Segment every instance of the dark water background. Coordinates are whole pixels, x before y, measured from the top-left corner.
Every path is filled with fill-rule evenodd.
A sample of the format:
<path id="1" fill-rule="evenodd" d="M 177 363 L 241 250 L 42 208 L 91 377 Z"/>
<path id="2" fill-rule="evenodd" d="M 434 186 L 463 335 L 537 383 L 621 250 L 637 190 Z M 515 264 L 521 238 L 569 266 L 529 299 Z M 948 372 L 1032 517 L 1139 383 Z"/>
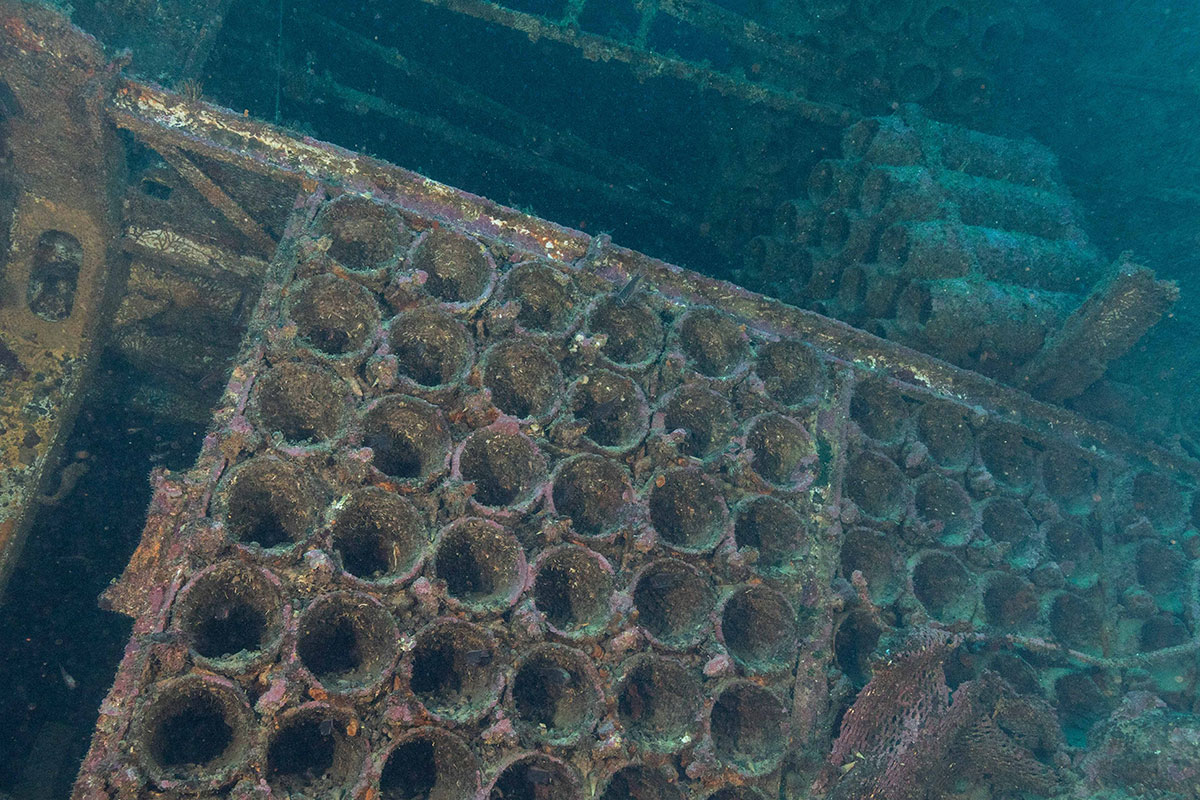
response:
<path id="1" fill-rule="evenodd" d="M 675 81 L 640 81 L 621 65 L 599 65 L 568 56 L 539 63 L 528 61 L 521 33 L 485 33 L 476 21 L 454 18 L 416 1 L 378 2 L 326 0 L 283 7 L 284 41 L 277 36 L 280 6 L 247 1 L 233 3 L 202 78 L 205 95 L 219 103 L 406 166 L 448 183 L 589 232 L 611 231 L 616 242 L 722 278 L 730 274 L 730 259 L 693 232 L 634 217 L 585 190 L 546 189 L 537 178 L 500 164 L 471 164 L 434 138 L 385 136 L 367 113 L 349 116 L 312 86 L 295 86 L 315 78 L 297 66 L 318 58 L 368 95 L 421 91 L 384 71 L 356 74 L 351 56 L 329 57 L 318 41 L 307 42 L 304 13 L 320 13 L 351 27 L 373 26 L 378 44 L 393 45 L 466 85 L 501 87 L 504 101 L 549 125 L 571 130 L 599 147 L 658 167 L 654 176 L 685 198 L 703 190 L 723 143 L 710 135 L 727 120 L 731 146 L 740 131 L 770 122 L 769 115 Z M 1068 186 L 1084 210 L 1089 235 L 1109 259 L 1128 249 L 1163 277 L 1179 281 L 1183 296 L 1176 309 L 1112 373 L 1143 391 L 1142 402 L 1093 412 L 1128 416 L 1114 421 L 1170 446 L 1200 428 L 1190 411 L 1200 344 L 1200 3 L 1165 0 L 1055 0 L 1027 10 L 1027 38 L 994 67 L 1000 93 L 981 119 L 964 121 L 1004 135 L 1035 138 L 1057 154 Z M 148 474 L 153 467 L 185 468 L 195 456 L 203 428 L 131 401 L 132 367 L 111 353 L 105 358 L 65 451 L 92 465 L 71 494 L 57 505 L 43 508 L 0 610 L 0 792 L 14 792 L 41 731 L 61 731 L 66 747 L 48 747 L 58 761 L 45 797 L 66 796 L 129 631 L 126 619 L 98 610 L 95 597 L 117 576 L 137 543 L 150 493 Z M 106 41 L 122 3 L 78 3 L 74 19 Z M 136 72 L 139 48 L 155 48 L 132 31 L 112 44 L 133 47 Z M 279 92 L 279 42 L 287 49 L 286 92 Z M 719 66 L 720 47 L 689 43 Z M 177 76 L 149 70 L 149 77 L 171 85 Z M 485 35 L 493 38 L 488 48 L 463 47 Z M 536 0 L 511 5 L 538 12 Z M 835 142 L 813 140 L 814 152 Z M 747 1 L 750 11 L 770 4 Z M 529 141 L 532 152 L 546 143 Z"/>

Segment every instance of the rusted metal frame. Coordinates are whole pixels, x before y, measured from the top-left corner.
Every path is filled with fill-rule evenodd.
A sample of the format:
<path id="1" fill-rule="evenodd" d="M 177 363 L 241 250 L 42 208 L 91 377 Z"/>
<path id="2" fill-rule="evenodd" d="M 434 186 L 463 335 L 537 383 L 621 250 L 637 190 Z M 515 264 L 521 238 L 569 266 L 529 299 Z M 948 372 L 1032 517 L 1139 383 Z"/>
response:
<path id="1" fill-rule="evenodd" d="M 774 30 L 707 0 L 656 0 L 659 10 L 675 18 L 710 32 L 726 40 L 798 72 L 802 72 L 812 68 L 818 57 L 815 52 L 801 47 Z"/>
<path id="2" fill-rule="evenodd" d="M 607 37 L 583 32 L 576 28 L 553 23 L 539 16 L 511 10 L 484 0 L 421 0 L 426 3 L 448 11 L 523 32 L 533 40 L 545 39 L 575 47 L 589 60 L 616 61 L 630 65 L 642 77 L 667 76 L 695 84 L 700 87 L 777 110 L 792 112 L 809 121 L 820 124 L 847 125 L 858 116 L 849 109 L 808 100 L 793 92 L 755 83 L 679 58 L 664 55 L 648 49 L 640 44 L 631 44 Z"/>
<path id="3" fill-rule="evenodd" d="M 259 250 L 260 254 L 269 258 L 277 243 L 240 205 L 176 148 L 168 145 L 150 145 L 195 189 L 243 234 Z"/>
<path id="4" fill-rule="evenodd" d="M 466 153 L 488 156 L 519 170 L 533 170 L 561 190 L 584 190 L 634 211 L 678 227 L 695 227 L 697 223 L 693 218 L 669 205 L 591 175 L 510 146 L 453 124 L 440 117 L 421 113 L 345 86 L 327 77 L 314 77 L 314 81 L 328 94 L 338 99 L 348 113 L 364 108 L 386 116 L 400 123 L 434 135 Z"/>
<path id="5" fill-rule="evenodd" d="M 9 252 L 4 254 L 3 277 L 13 295 L 0 308 L 0 358 L 5 368 L 0 395 L 0 592 L 13 570 L 67 436 L 91 372 L 92 358 L 102 331 L 111 318 L 120 277 L 120 254 L 111 246 L 119 211 L 118 197 L 124 174 L 123 153 L 103 113 L 116 76 L 94 40 L 82 35 L 57 12 L 41 5 L 0 0 L 0 74 L 11 93 L 6 99 L 16 107 L 6 109 L 7 141 L 19 187 L 13 209 Z M 38 313 L 29 302 L 30 281 L 51 276 L 50 263 L 73 263 L 75 270 L 69 308 L 63 317 Z M 60 291 L 67 287 L 62 275 L 54 280 Z"/>
<path id="6" fill-rule="evenodd" d="M 381 193 L 416 214 L 459 226 L 473 234 L 572 263 L 588 256 L 588 268 L 616 280 L 640 273 L 645 284 L 666 295 L 729 309 L 768 333 L 798 337 L 846 360 L 899 375 L 914 386 L 933 388 L 969 403 L 1012 409 L 1017 420 L 1040 432 L 1073 439 L 1082 446 L 1106 448 L 1164 468 L 1175 469 L 1200 479 L 1200 463 L 1153 445 L 1106 424 L 1091 421 L 1069 411 L 1037 401 L 1025 393 L 837 321 L 759 295 L 732 284 L 702 276 L 643 254 L 611 245 L 589 251 L 594 239 L 586 234 L 532 217 L 383 162 L 309 139 L 297 139 L 285 131 L 205 104 L 187 104 L 181 97 L 128 81 L 115 99 L 112 112 L 118 124 L 147 139 L 156 139 L 241 167 L 283 179 L 318 182 L 353 191 Z"/>
<path id="7" fill-rule="evenodd" d="M 612 182 L 622 185 L 630 184 L 640 186 L 639 191 L 658 197 L 666 197 L 678 203 L 678 194 L 666 183 L 649 172 L 642 166 L 625 160 L 591 144 L 575 135 L 540 123 L 477 91 L 447 78 L 443 75 L 403 56 L 397 49 L 381 45 L 311 10 L 297 9 L 297 13 L 314 23 L 313 30 L 330 32 L 338 41 L 436 89 L 440 97 L 459 106 L 486 113 L 488 117 L 514 128 L 526 142 L 536 139 L 552 143 L 556 150 L 561 150 L 588 164 L 600 167 L 599 172 L 612 176 Z"/>

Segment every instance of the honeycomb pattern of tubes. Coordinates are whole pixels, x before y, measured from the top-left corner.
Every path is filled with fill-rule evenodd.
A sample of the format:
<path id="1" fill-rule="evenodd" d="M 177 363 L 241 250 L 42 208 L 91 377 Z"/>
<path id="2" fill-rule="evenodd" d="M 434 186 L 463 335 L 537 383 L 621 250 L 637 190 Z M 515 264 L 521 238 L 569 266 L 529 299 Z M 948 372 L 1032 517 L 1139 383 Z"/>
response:
<path id="1" fill-rule="evenodd" d="M 864 119 L 846 129 L 840 158 L 825 159 L 812 169 L 804 196 L 787 202 L 777 211 L 775 233 L 755 238 L 747 248 L 743 277 L 752 287 L 1001 380 L 1011 380 L 1104 276 L 1105 265 L 1087 239 L 1077 207 L 1060 178 L 1055 156 L 1034 142 L 1008 139 L 929 119 L 915 106 L 905 106 L 891 116 Z M 932 3 L 928 23 L 964 12 L 962 3 Z M 804 252 L 805 269 L 795 268 L 798 251 Z M 958 29 L 947 22 L 933 27 L 947 32 Z"/>
<path id="2" fill-rule="evenodd" d="M 160 482 L 146 531 L 157 577 L 83 773 L 132 798 L 178 789 L 213 796 L 606 800 L 643 796 L 712 800 L 793 796 L 815 778 L 810 761 L 791 757 L 799 741 L 821 742 L 851 699 L 831 686 L 863 686 L 897 634 L 927 626 L 951 629 L 968 641 L 955 669 L 989 669 L 1055 704 L 1066 728 L 1107 713 L 1115 683 L 1136 674 L 1170 703 L 1193 703 L 1200 545 L 1196 476 L 1082 432 L 1070 438 L 1040 405 L 1006 406 L 1013 394 L 950 390 L 945 364 L 869 358 L 829 333 L 846 330 L 818 317 L 808 335 L 754 318 L 703 278 L 684 291 L 671 271 L 626 293 L 628 275 L 555 260 L 388 205 L 360 225 L 342 217 L 362 205 L 317 195 L 298 205 L 249 336 L 197 466 L 182 479 Z M 385 266 L 316 272 L 333 207 L 342 231 L 372 230 L 383 219 L 404 227 Z"/>

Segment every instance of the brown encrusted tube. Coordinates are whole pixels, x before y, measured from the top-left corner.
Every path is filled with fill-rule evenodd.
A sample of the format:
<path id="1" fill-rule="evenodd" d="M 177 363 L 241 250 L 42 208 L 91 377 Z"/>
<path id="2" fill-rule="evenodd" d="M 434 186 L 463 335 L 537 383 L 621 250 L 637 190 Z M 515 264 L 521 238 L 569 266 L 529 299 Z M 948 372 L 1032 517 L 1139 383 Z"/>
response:
<path id="1" fill-rule="evenodd" d="M 564 460 L 556 469 L 551 482 L 550 499 L 552 510 L 570 519 L 572 527 L 576 534 L 587 537 L 602 536 L 611 532 L 627 521 L 622 519 L 621 512 L 632 504 L 634 500 L 629 474 L 621 462 L 591 454 L 580 454 Z"/>
<path id="2" fill-rule="evenodd" d="M 646 765 L 634 763 L 623 766 L 617 770 L 604 781 L 603 787 L 596 796 L 596 800 L 630 800 L 630 798 L 644 798 L 648 800 L 684 800 L 683 790 L 679 787 L 677 778 L 661 769 L 654 769 Z"/>
<path id="3" fill-rule="evenodd" d="M 235 560 L 219 562 L 197 573 L 179 593 L 172 605 L 172 627 L 186 638 L 197 662 L 206 668 L 229 674 L 243 674 L 274 655 L 282 638 L 285 607 L 280 591 L 278 578 L 268 572 Z"/>
<path id="4" fill-rule="evenodd" d="M 516 663 L 509 686 L 509 702 L 515 722 L 533 738 L 546 743 L 561 746 L 574 744 L 590 733 L 597 720 L 604 698 L 599 676 L 590 660 L 584 653 L 560 644 L 542 644 L 525 652 Z"/>
<path id="5" fill-rule="evenodd" d="M 473 339 L 461 324 L 446 312 L 435 308 L 420 308 L 401 313 L 390 324 L 388 342 L 392 355 L 396 356 L 399 375 L 423 388 L 441 388 L 460 382 L 470 369 L 473 358 Z"/>
<path id="6" fill-rule="evenodd" d="M 416 642 L 406 660 L 405 667 L 410 689 L 418 701 L 435 717 L 461 723 L 471 722 L 482 718 L 499 700 L 503 683 L 503 674 L 495 641 L 484 629 L 458 619 L 446 618 L 435 621 L 417 633 Z"/>
<path id="7" fill-rule="evenodd" d="M 1051 151 L 1033 141 L 1012 139 L 979 132 L 961 126 L 923 120 L 913 123 L 926 128 L 928 135 L 941 143 L 940 158 L 944 169 L 984 178 L 1053 190 L 1060 184 L 1057 160 Z"/>
<path id="8" fill-rule="evenodd" d="M 967 34 L 969 27 L 968 12 L 955 0 L 936 0 L 927 5 L 919 14 L 916 21 L 916 26 L 922 40 L 926 45 L 936 48 L 950 48 L 962 41 Z"/>
<path id="9" fill-rule="evenodd" d="M 824 365 L 813 349 L 805 343 L 797 340 L 785 339 L 766 343 L 757 349 L 755 372 L 763 382 L 766 393 L 774 401 L 789 406 L 800 405 L 821 394 L 825 383 L 825 370 Z"/>
<path id="10" fill-rule="evenodd" d="M 448 731 L 433 727 L 424 727 L 406 731 L 389 746 L 385 753 L 379 780 L 379 800 L 407 800 L 411 798 L 432 798 L 436 800 L 467 800 L 477 796 L 481 788 L 481 772 L 478 760 L 466 743 L 458 736 Z"/>
<path id="11" fill-rule="evenodd" d="M 293 444 L 311 444 L 328 439 L 338 433 L 349 393 L 340 379 L 329 370 L 315 365 L 296 363 L 284 363 L 273 368 L 255 382 L 252 416 L 256 419 L 265 435 L 279 434 L 286 441 Z"/>
<path id="12" fill-rule="evenodd" d="M 911 166 L 921 162 L 923 155 L 921 142 L 915 130 L 897 116 L 865 118 L 848 128 L 842 139 L 843 152 L 848 159 L 861 159 L 869 163 L 897 166 Z M 894 4 L 889 1 L 878 5 L 890 6 L 894 5 L 903 6 L 903 1 Z M 812 183 L 810 177 L 810 193 Z"/>
<path id="13" fill-rule="evenodd" d="M 905 274 L 914 278 L 929 279 L 960 277 L 975 272 L 991 280 L 1060 291 L 1079 291 L 1091 286 L 1101 275 L 1102 265 L 1094 251 L 1074 241 L 1058 241 L 1016 232 L 940 221 L 898 224 L 890 228 L 882 235 L 879 249 L 880 261 L 902 269 Z"/>
<path id="14" fill-rule="evenodd" d="M 739 680 L 726 685 L 720 692 L 710 712 L 708 726 L 715 754 L 719 760 L 745 775 L 761 775 L 775 769 L 785 752 L 787 743 L 788 713 L 781 700 L 769 690 L 749 681 Z"/>
<path id="15" fill-rule="evenodd" d="M 373 486 L 355 490 L 341 503 L 330 529 L 330 543 L 337 562 L 348 574 L 361 581 L 385 585 L 407 580 L 420 566 L 428 539 L 426 522 L 419 511 L 407 500 L 392 492 Z"/>
<path id="16" fill-rule="evenodd" d="M 1002 359 L 1021 364 L 1041 349 L 1048 334 L 1061 326 L 1071 300 L 1069 296 L 976 280 L 950 279 L 911 283 L 899 296 L 897 308 L 897 322 L 906 339 L 952 363 L 988 370 L 993 366 L 987 361 Z"/>
<path id="17" fill-rule="evenodd" d="M 656 479 L 648 500 L 651 522 L 665 546 L 684 552 L 696 553 L 705 552 L 713 548 L 724 535 L 729 515 L 724 499 L 715 481 L 698 469 L 685 468 L 674 470 Z"/>
<path id="18" fill-rule="evenodd" d="M 919 102 L 932 96 L 941 83 L 942 77 L 938 59 L 931 54 L 923 51 L 908 52 L 894 60 L 889 66 L 890 73 L 893 77 L 893 92 L 897 100 L 912 103 Z"/>
<path id="19" fill-rule="evenodd" d="M 873 168 L 864 179 L 860 193 L 861 210 L 867 215 L 878 215 L 882 222 L 931 219 L 940 215 L 946 194 L 935 172 L 923 166 L 903 167 L 880 167 Z"/>
<path id="20" fill-rule="evenodd" d="M 827 159 L 817 163 L 810 173 L 807 186 L 808 199 L 819 212 L 828 212 L 838 209 L 853 208 L 857 206 L 859 189 L 867 167 L 859 161 Z"/>
<path id="21" fill-rule="evenodd" d="M 584 800 L 579 776 L 566 762 L 542 753 L 525 753 L 508 759 L 504 762 L 487 791 L 487 800 L 509 800 L 513 798 L 535 800 Z"/>
<path id="22" fill-rule="evenodd" d="M 629 662 L 615 690 L 618 715 L 628 738 L 651 750 L 662 752 L 674 752 L 687 746 L 693 737 L 696 718 L 701 711 L 703 694 L 701 687 L 699 669 L 693 670 L 678 660 L 650 654 L 636 656 Z"/>
<path id="23" fill-rule="evenodd" d="M 567 405 L 576 423 L 586 424 L 582 442 L 593 445 L 599 451 L 616 455 L 624 453 L 637 446 L 644 438 L 649 420 L 649 408 L 641 387 L 629 377 L 604 369 L 593 369 L 573 383 L 568 393 Z"/>
<path id="24" fill-rule="evenodd" d="M 411 258 L 411 267 L 426 274 L 425 289 L 431 296 L 453 310 L 470 310 L 476 308 L 486 300 L 496 280 L 496 268 L 492 257 L 480 243 L 471 237 L 445 228 L 440 228 L 426 234 L 418 241 Z"/>
<path id="25" fill-rule="evenodd" d="M 556 334 L 567 328 L 574 316 L 573 308 L 576 303 L 571 279 L 566 273 L 543 262 L 523 262 L 510 269 L 503 278 L 500 293 L 503 301 L 520 303 L 520 309 L 517 315 L 517 324 L 525 331 L 537 334 Z"/>
<path id="26" fill-rule="evenodd" d="M 795 560 L 804 556 L 808 551 L 808 544 L 805 539 L 806 525 L 799 513 L 790 505 L 768 495 L 758 495 L 738 505 L 733 535 L 738 548 L 755 548 L 759 557 L 753 562 L 757 572 L 769 574 L 784 571 Z"/>
<path id="27" fill-rule="evenodd" d="M 372 693 L 389 675 L 398 654 L 398 628 L 388 611 L 376 600 L 368 595 L 359 593 L 333 593 L 322 596 L 305 609 L 297 624 L 296 653 L 301 663 L 326 691 L 357 695 Z"/>
<path id="28" fill-rule="evenodd" d="M 718 637 L 725 646 L 731 657 L 749 673 L 771 673 L 791 668 L 798 638 L 795 610 L 780 592 L 760 584 L 740 587 L 726 598 L 719 611 Z"/>
<path id="29" fill-rule="evenodd" d="M 367 753 L 367 736 L 349 734 L 358 727 L 353 711 L 314 701 L 291 709 L 262 727 L 267 739 L 265 765 L 266 781 L 274 793 L 285 796 L 315 796 L 346 791 L 361 775 Z"/>
<path id="30" fill-rule="evenodd" d="M 350 281 L 329 275 L 320 275 L 293 286 L 288 298 L 288 311 L 291 321 L 295 323 L 298 340 L 319 355 L 334 361 L 352 361 L 363 356 L 365 350 L 372 342 L 380 323 L 380 312 L 377 302 L 365 288 Z"/>
<path id="31" fill-rule="evenodd" d="M 493 612 L 509 607 L 515 602 L 524 587 L 528 570 L 523 549 L 511 532 L 494 522 L 477 518 L 463 518 L 454 521 L 441 531 L 434 546 L 433 564 L 435 576 L 446 583 L 446 592 L 451 600 L 472 609 Z"/>
<path id="32" fill-rule="evenodd" d="M 136 710 L 128 742 L 130 751 L 136 754 L 151 778 L 161 785 L 193 789 L 215 789 L 230 782 L 245 765 L 253 748 L 255 723 L 253 714 L 240 690 L 227 679 L 193 674 L 153 685 Z"/>
<path id="33" fill-rule="evenodd" d="M 1039 397 L 1057 402 L 1078 395 L 1102 376 L 1109 362 L 1123 355 L 1179 298 L 1178 286 L 1173 282 L 1157 280 L 1151 270 L 1123 260 L 1113 276 L 1099 287 L 1070 316 L 1039 355 L 1026 366 L 1019 377 L 1020 384 Z"/>
<path id="34" fill-rule="evenodd" d="M 491 347 L 483 356 L 483 384 L 490 392 L 492 401 L 500 411 L 520 419 L 542 419 L 553 414 L 561 402 L 563 380 L 559 363 L 542 346 L 528 337 L 506 339 Z"/>
<path id="35" fill-rule="evenodd" d="M 615 573 L 609 562 L 597 553 L 576 545 L 563 545 L 542 552 L 535 561 L 532 593 L 535 607 L 544 617 L 551 630 L 561 636 L 572 638 L 585 638 L 601 632 L 613 614 L 612 594 L 614 589 Z"/>
<path id="36" fill-rule="evenodd" d="M 502 420 L 469 435 L 455 454 L 453 464 L 455 477 L 474 484 L 473 502 L 484 509 L 505 516 L 523 512 L 535 501 L 546 470 L 546 459 L 532 439 L 525 435 L 512 420 Z"/>
<path id="37" fill-rule="evenodd" d="M 401 395 L 389 395 L 373 403 L 364 416 L 362 423 L 363 445 L 372 449 L 372 465 L 384 476 L 415 485 L 420 485 L 433 479 L 447 467 L 450 459 L 450 439 L 448 425 L 437 407 L 420 399 Z"/>
<path id="38" fill-rule="evenodd" d="M 974 51 L 984 62 L 993 62 L 1003 57 L 1017 54 L 1025 36 L 1022 21 L 1017 15 L 1007 15 L 1002 12 L 976 14 L 972 16 L 969 37 Z"/>
<path id="39" fill-rule="evenodd" d="M 237 466 L 219 493 L 216 505 L 223 513 L 228 533 L 237 542 L 266 549 L 291 547 L 307 539 L 324 504 L 325 486 L 293 463 L 271 456 L 257 456 Z"/>
<path id="40" fill-rule="evenodd" d="M 677 324 L 676 333 L 679 344 L 689 363 L 696 371 L 707 377 L 722 378 L 737 374 L 743 369 L 750 350 L 745 325 L 739 325 L 733 318 L 713 308 L 699 308 L 687 312 Z"/>
<path id="41" fill-rule="evenodd" d="M 1083 243 L 1087 239 L 1082 230 L 1078 209 L 1070 196 L 1060 192 L 950 171 L 941 171 L 936 178 L 944 190 L 948 199 L 956 205 L 960 219 L 964 224 L 1017 232 L 1054 240 L 1065 239 Z"/>
<path id="42" fill-rule="evenodd" d="M 728 400 L 723 396 L 697 384 L 685 384 L 663 399 L 661 408 L 655 415 L 654 427 L 666 435 L 678 430 L 685 432 L 685 437 L 678 447 L 681 452 L 689 456 L 704 459 L 720 453 L 730 445 L 729 437 L 734 428 L 732 408 Z"/>
<path id="43" fill-rule="evenodd" d="M 839 316 L 845 319 L 859 321 L 869 318 L 893 317 L 901 280 L 896 270 L 876 264 L 853 264 L 843 272 L 840 280 L 837 299 L 841 310 Z"/>
<path id="44" fill-rule="evenodd" d="M 804 488 L 811 482 L 816 463 L 816 448 L 808 432 L 797 421 L 777 413 L 771 412 L 755 418 L 750 424 L 746 436 L 746 447 L 752 456 L 750 463 L 751 468 L 760 478 L 774 486 L 785 489 Z"/>
<path id="45" fill-rule="evenodd" d="M 606 359 L 616 365 L 630 368 L 648 366 L 660 354 L 664 330 L 663 323 L 659 317 L 646 303 L 636 296 L 623 298 L 610 294 L 600 299 L 588 313 L 587 328 L 590 335 L 606 337 L 600 352 Z"/>
<path id="46" fill-rule="evenodd" d="M 632 590 L 633 605 L 638 614 L 637 622 L 656 642 L 667 648 L 680 649 L 691 646 L 708 628 L 710 610 L 715 598 L 710 578 L 694 567 L 676 559 L 663 559 L 654 562 L 642 569 L 635 578 Z"/>
<path id="47" fill-rule="evenodd" d="M 314 230 L 317 235 L 327 237 L 326 254 L 347 270 L 363 274 L 386 269 L 398 261 L 400 247 L 411 242 L 412 236 L 403 223 L 395 208 L 358 195 L 343 195 L 324 206 L 314 223 Z"/>

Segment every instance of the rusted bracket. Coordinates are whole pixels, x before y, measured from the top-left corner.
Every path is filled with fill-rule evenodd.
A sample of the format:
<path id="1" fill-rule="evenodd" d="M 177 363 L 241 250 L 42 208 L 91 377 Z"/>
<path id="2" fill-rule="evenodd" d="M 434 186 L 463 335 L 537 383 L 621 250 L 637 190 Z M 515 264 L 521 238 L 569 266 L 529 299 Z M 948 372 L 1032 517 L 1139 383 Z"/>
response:
<path id="1" fill-rule="evenodd" d="M 164 143 L 150 144 L 167 162 L 244 235 L 253 243 L 255 247 L 264 257 L 269 258 L 274 251 L 276 242 L 245 210 L 178 149 Z"/>

